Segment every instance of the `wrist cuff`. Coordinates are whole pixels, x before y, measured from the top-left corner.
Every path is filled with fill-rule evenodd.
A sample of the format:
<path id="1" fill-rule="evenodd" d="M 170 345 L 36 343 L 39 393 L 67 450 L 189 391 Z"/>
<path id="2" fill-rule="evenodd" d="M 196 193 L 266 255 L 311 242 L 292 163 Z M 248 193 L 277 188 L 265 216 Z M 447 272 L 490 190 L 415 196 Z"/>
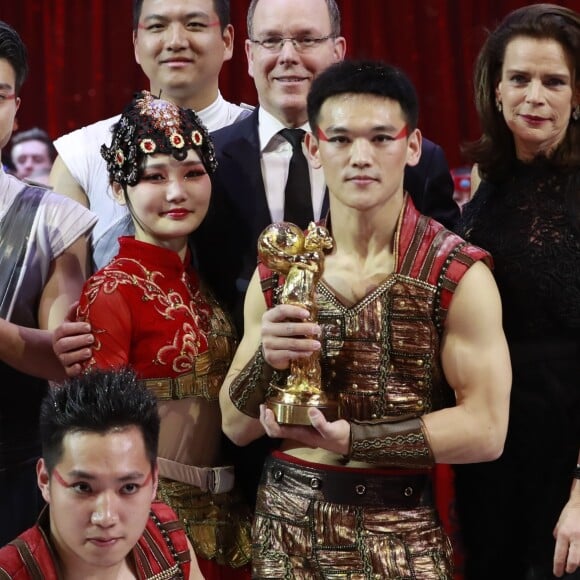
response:
<path id="1" fill-rule="evenodd" d="M 230 385 L 229 390 L 230 399 L 236 408 L 248 416 L 255 418 L 259 418 L 259 405 L 263 403 L 270 388 L 270 384 L 273 374 L 273 369 L 264 361 L 261 344 L 256 353 L 250 360 Z"/>
<path id="2" fill-rule="evenodd" d="M 434 464 L 434 457 L 427 438 L 422 421 L 419 417 L 395 422 L 379 421 L 355 421 L 351 423 L 349 459 L 388 466 L 411 468 L 431 468 Z"/>

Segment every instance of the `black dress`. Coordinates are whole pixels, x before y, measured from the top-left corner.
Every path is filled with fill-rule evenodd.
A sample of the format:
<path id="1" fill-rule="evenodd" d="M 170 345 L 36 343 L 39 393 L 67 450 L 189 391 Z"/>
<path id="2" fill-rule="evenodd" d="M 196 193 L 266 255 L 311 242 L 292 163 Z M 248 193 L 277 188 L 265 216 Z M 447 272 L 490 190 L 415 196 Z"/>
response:
<path id="1" fill-rule="evenodd" d="M 483 182 L 473 199 L 465 208 L 456 230 L 467 240 L 491 252 L 495 266 L 494 274 L 502 297 L 504 327 L 510 349 L 513 373 L 509 428 L 504 453 L 498 461 L 456 467 L 457 507 L 465 543 L 467 580 L 486 579 L 534 580 L 554 577 L 551 572 L 555 542 L 552 533 L 561 511 L 568 498 L 580 445 L 580 171 L 566 173 L 555 169 L 545 159 L 529 164 L 516 163 L 508 179 L 496 186 Z M 580 578 L 579 572 L 566 578 Z"/>

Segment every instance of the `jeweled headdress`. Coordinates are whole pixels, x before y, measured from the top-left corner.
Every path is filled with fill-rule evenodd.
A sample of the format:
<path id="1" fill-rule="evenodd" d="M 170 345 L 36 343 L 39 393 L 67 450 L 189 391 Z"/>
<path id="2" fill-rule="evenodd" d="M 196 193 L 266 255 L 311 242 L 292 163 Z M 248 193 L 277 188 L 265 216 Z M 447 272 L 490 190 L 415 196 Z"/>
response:
<path id="1" fill-rule="evenodd" d="M 118 123 L 114 125 L 111 146 L 101 145 L 101 155 L 106 161 L 110 180 L 123 185 L 135 186 L 141 178 L 146 156 L 158 153 L 168 154 L 181 161 L 186 158 L 189 149 L 195 149 L 208 173 L 213 173 L 217 166 L 214 148 L 207 130 L 195 112 L 189 109 L 183 109 L 174 104 L 154 96 L 146 90 L 138 93 L 124 111 Z"/>

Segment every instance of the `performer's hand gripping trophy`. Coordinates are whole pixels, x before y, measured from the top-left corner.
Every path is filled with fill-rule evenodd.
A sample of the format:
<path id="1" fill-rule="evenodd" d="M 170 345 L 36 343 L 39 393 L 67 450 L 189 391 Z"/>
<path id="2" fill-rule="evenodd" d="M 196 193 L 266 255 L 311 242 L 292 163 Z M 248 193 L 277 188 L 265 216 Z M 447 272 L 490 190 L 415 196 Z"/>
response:
<path id="1" fill-rule="evenodd" d="M 285 276 L 280 303 L 296 305 L 307 309 L 310 313 L 308 320 L 314 322 L 317 318 L 317 306 L 315 300 L 315 288 L 322 275 L 324 266 L 324 256 L 333 246 L 333 241 L 327 229 L 311 222 L 305 235 L 297 225 L 286 222 L 279 222 L 271 225 L 262 232 L 258 242 L 258 252 L 263 263 L 272 270 Z M 266 401 L 266 405 L 273 411 L 279 423 L 288 424 L 309 425 L 308 408 L 315 407 L 320 409 L 329 421 L 338 418 L 338 406 L 336 401 L 330 400 L 321 388 L 320 352 L 315 352 L 307 358 L 291 361 L 289 374 L 285 387 L 281 388 L 276 385 L 277 394 Z"/>

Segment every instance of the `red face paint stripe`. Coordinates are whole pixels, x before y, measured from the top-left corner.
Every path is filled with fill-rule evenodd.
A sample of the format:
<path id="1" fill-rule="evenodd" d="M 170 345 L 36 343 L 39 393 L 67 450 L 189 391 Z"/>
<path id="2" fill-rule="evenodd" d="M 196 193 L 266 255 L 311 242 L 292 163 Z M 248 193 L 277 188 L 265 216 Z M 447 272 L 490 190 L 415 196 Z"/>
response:
<path id="1" fill-rule="evenodd" d="M 408 136 L 408 132 L 407 125 L 404 125 L 401 129 L 401 130 L 392 138 L 396 140 L 404 138 Z M 327 136 L 321 128 L 319 127 L 317 130 L 317 136 L 319 140 L 328 142 L 329 140 Z"/>
<path id="2" fill-rule="evenodd" d="M 328 142 L 329 140 L 327 136 L 321 128 L 319 127 L 317 130 L 317 136 L 319 140 Z"/>
<path id="3" fill-rule="evenodd" d="M 149 484 L 152 480 L 153 474 L 152 469 L 142 484 L 142 486 L 145 486 Z"/>
<path id="4" fill-rule="evenodd" d="M 66 488 L 70 488 L 71 487 L 63 478 L 59 473 L 55 467 L 53 470 L 53 474 L 56 481 L 62 486 Z"/>
<path id="5" fill-rule="evenodd" d="M 401 139 L 407 137 L 408 135 L 407 125 L 404 125 L 402 128 L 394 137 L 395 140 Z"/>
<path id="6" fill-rule="evenodd" d="M 213 27 L 220 26 L 221 24 L 219 20 L 215 21 L 206 23 L 205 25 L 204 23 L 204 27 L 210 28 Z M 143 24 L 139 23 L 138 25 L 138 29 L 145 30 L 150 26 L 152 25 L 150 24 Z"/>
<path id="7" fill-rule="evenodd" d="M 68 484 L 60 474 L 55 467 L 53 470 L 53 474 L 57 482 L 62 486 L 66 488 L 72 487 L 72 485 Z M 148 485 L 152 481 L 153 473 L 151 470 L 141 485 L 144 486 Z"/>

